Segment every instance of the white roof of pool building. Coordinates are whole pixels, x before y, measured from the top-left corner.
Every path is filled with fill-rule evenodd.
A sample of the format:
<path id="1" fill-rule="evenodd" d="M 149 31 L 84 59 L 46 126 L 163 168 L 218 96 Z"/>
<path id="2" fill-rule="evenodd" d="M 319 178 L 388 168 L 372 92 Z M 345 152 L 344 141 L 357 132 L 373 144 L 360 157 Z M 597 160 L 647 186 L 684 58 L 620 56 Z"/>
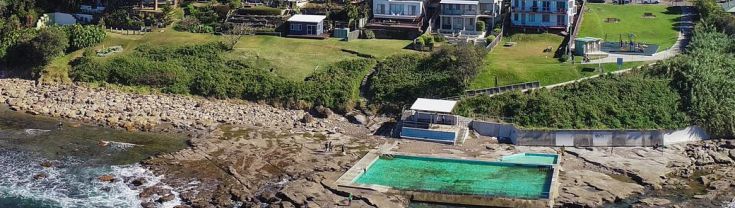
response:
<path id="1" fill-rule="evenodd" d="M 326 18 L 326 16 L 320 15 L 303 15 L 297 14 L 286 20 L 289 22 L 307 22 L 316 23 L 320 22 Z"/>
<path id="2" fill-rule="evenodd" d="M 434 99 L 418 98 L 413 104 L 410 109 L 412 110 L 423 111 L 435 112 L 444 113 L 451 113 L 457 102 L 457 101 L 444 100 Z"/>

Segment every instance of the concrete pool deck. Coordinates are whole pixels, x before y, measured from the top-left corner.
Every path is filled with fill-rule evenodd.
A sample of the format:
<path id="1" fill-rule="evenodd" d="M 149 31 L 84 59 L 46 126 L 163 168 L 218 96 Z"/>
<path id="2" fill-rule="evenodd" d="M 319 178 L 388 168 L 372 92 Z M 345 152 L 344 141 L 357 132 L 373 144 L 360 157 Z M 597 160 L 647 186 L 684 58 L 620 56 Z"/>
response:
<path id="1" fill-rule="evenodd" d="M 382 155 L 395 155 L 442 159 L 498 163 L 515 164 L 484 158 L 462 157 L 451 157 L 391 151 L 398 144 L 394 143 L 387 147 L 383 147 L 389 144 L 387 144 L 378 149 L 372 150 L 340 177 L 336 182 L 337 186 L 377 191 L 382 193 L 407 195 L 411 200 L 416 201 L 432 202 L 454 204 L 482 206 L 515 207 L 550 207 L 554 205 L 554 198 L 559 195 L 557 190 L 559 186 L 558 178 L 560 165 L 558 163 L 548 165 L 552 170 L 548 193 L 548 198 L 529 199 L 498 196 L 450 193 L 446 192 L 403 190 L 387 186 L 371 184 L 361 184 L 355 183 L 361 175 L 367 171 Z"/>

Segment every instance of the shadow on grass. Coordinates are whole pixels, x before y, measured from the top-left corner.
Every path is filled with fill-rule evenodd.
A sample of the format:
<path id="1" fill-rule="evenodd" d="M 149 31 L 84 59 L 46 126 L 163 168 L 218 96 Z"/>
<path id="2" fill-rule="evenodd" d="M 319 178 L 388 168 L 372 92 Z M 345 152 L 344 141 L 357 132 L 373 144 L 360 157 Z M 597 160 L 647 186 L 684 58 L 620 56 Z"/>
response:
<path id="1" fill-rule="evenodd" d="M 597 68 L 593 67 L 584 67 L 581 70 L 582 72 L 586 72 L 591 73 L 597 71 Z"/>

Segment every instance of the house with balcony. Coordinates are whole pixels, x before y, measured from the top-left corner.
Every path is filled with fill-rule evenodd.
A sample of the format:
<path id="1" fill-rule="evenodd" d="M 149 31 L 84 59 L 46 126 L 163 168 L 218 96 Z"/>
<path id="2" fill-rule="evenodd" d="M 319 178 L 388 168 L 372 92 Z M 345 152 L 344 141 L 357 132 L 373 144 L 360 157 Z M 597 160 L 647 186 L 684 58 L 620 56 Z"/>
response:
<path id="1" fill-rule="evenodd" d="M 476 27 L 479 21 L 485 24 L 485 28 L 492 28 L 500 19 L 501 8 L 502 0 L 441 0 L 440 5 L 440 16 L 439 20 L 440 25 L 437 32 L 442 34 L 450 38 L 459 38 L 472 39 L 483 38 L 485 35 L 486 31 Z"/>
<path id="2" fill-rule="evenodd" d="M 412 39 L 419 36 L 423 33 L 423 28 L 426 16 L 429 0 L 372 0 L 372 10 L 373 16 L 364 27 L 373 30 L 377 38 L 406 39 Z"/>
<path id="3" fill-rule="evenodd" d="M 574 0 L 511 0 L 511 20 L 512 26 L 520 28 L 530 28 L 540 30 L 554 30 L 569 31 L 570 27 L 576 13 L 576 5 Z"/>

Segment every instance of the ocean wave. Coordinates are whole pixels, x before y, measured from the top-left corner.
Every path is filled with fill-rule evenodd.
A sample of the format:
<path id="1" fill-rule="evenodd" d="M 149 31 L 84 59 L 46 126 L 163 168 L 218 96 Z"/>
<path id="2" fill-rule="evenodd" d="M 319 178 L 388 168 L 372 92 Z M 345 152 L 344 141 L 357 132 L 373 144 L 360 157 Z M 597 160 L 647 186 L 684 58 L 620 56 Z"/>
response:
<path id="1" fill-rule="evenodd" d="M 0 151 L 0 179 L 0 198 L 13 198 L 28 199 L 52 206 L 65 207 L 141 207 L 140 192 L 147 187 L 158 185 L 165 189 L 173 189 L 169 186 L 161 185 L 162 176 L 157 176 L 147 169 L 138 164 L 115 166 L 88 166 L 82 161 L 72 158 L 66 158 L 52 163 L 60 165 L 44 169 L 40 164 L 46 160 L 38 158 L 29 153 L 6 151 Z M 171 191 L 175 195 L 174 200 L 162 204 L 161 207 L 173 207 L 181 203 L 177 191 Z M 124 179 L 132 178 L 144 178 L 146 182 L 138 187 L 126 183 Z M 102 182 L 96 178 L 102 175 L 111 175 L 118 179 L 112 182 Z"/>

